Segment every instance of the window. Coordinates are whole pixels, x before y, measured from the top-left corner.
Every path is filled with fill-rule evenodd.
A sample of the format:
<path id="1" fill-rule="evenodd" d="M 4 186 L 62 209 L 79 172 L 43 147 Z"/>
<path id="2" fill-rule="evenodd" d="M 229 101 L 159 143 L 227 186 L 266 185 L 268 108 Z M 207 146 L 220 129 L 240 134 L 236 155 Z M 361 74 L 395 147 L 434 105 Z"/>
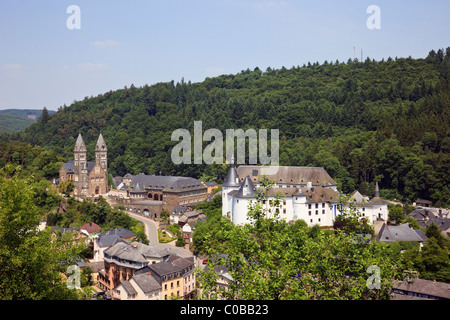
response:
<path id="1" fill-rule="evenodd" d="M 180 285 L 178 280 L 177 283 L 177 287 L 181 286 Z"/>
<path id="2" fill-rule="evenodd" d="M 311 216 L 311 211 L 310 212 L 309 210 L 308 215 Z"/>
<path id="3" fill-rule="evenodd" d="M 325 203 L 322 203 L 322 208 L 325 208 Z"/>
<path id="4" fill-rule="evenodd" d="M 164 290 L 167 290 L 167 284 L 166 285 L 165 283 Z"/>
<path id="5" fill-rule="evenodd" d="M 315 206 L 315 208 L 318 208 L 318 203 L 316 203 Z"/>
<path id="6" fill-rule="evenodd" d="M 308 209 L 311 209 L 311 204 L 308 204 Z"/>
<path id="7" fill-rule="evenodd" d="M 315 214 L 318 215 L 318 210 L 315 210 Z"/>
<path id="8" fill-rule="evenodd" d="M 284 207 L 283 212 L 285 215 L 286 213 L 286 209 Z"/>

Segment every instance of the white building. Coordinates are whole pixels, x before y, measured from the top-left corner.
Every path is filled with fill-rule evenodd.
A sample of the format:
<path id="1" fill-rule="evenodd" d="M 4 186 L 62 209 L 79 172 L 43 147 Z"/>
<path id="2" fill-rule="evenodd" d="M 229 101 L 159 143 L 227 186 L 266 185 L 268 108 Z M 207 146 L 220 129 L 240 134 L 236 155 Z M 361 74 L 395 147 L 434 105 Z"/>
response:
<path id="1" fill-rule="evenodd" d="M 378 220 L 382 220 L 387 221 L 388 217 L 388 212 L 387 201 L 380 198 L 378 182 L 376 182 L 375 191 L 375 195 L 371 200 L 369 197 L 361 195 L 356 189 L 350 196 L 350 200 L 353 204 L 356 210 L 358 211 L 362 218 L 365 218 L 369 220 L 369 223 L 373 223 Z"/>
<path id="2" fill-rule="evenodd" d="M 323 168 L 313 167 L 297 167 L 289 166 L 281 167 L 259 166 L 240 166 L 236 169 L 233 159 L 222 187 L 222 215 L 230 218 L 234 225 L 250 223 L 247 218 L 248 206 L 256 201 L 255 195 L 260 184 L 257 179 L 265 175 L 274 182 L 273 188 L 268 191 L 268 198 L 267 209 L 271 201 L 275 200 L 276 192 L 281 192 L 284 197 L 278 210 L 278 216 L 290 223 L 300 219 L 305 221 L 309 226 L 316 225 L 323 227 L 331 227 L 337 215 L 341 214 L 339 195 L 336 183 Z M 387 219 L 387 202 L 377 197 L 361 206 L 372 221 L 377 218 Z"/>

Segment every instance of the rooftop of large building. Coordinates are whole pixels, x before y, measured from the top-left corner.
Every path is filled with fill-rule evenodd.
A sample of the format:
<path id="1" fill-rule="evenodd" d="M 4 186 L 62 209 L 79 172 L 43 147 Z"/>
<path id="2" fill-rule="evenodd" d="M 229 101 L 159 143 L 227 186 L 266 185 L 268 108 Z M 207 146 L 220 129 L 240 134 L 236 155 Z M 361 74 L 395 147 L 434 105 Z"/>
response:
<path id="1" fill-rule="evenodd" d="M 198 189 L 206 189 L 206 186 L 203 185 L 201 181 L 191 177 L 169 176 L 146 175 L 142 173 L 133 176 L 132 181 L 130 184 L 131 191 L 142 192 L 146 189 L 154 189 L 168 191 L 180 191 Z"/>
<path id="2" fill-rule="evenodd" d="M 337 182 L 334 181 L 324 168 L 320 167 L 309 167 L 287 166 L 250 166 L 242 165 L 237 168 L 237 172 L 240 182 L 243 182 L 246 176 L 249 176 L 252 182 L 258 182 L 258 177 L 265 175 L 270 179 L 275 181 L 276 184 L 294 185 L 303 186 L 310 182 L 314 186 L 337 186 Z"/>

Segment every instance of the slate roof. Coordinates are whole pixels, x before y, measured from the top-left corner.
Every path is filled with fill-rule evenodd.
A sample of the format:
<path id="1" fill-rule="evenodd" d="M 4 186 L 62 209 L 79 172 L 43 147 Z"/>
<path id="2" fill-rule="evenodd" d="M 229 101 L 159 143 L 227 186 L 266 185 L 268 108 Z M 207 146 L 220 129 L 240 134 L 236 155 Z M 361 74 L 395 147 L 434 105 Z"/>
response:
<path id="1" fill-rule="evenodd" d="M 101 237 L 107 235 L 116 235 L 120 237 L 121 238 L 128 238 L 136 236 L 136 235 L 133 231 L 123 228 L 116 228 L 107 231 L 99 235 Z"/>
<path id="2" fill-rule="evenodd" d="M 103 151 L 107 151 L 106 143 L 105 142 L 103 137 L 101 133 L 100 134 L 96 144 L 95 150 L 98 151 L 96 150 Z"/>
<path id="3" fill-rule="evenodd" d="M 164 275 L 173 273 L 178 272 L 182 273 L 183 270 L 189 267 L 194 265 L 194 257 L 186 258 L 180 257 L 176 255 L 172 255 L 168 257 L 167 261 L 165 261 L 149 265 L 148 268 L 155 273 L 160 277 Z"/>
<path id="4" fill-rule="evenodd" d="M 67 174 L 71 174 L 74 173 L 74 160 L 69 160 L 68 162 L 64 163 L 63 164 L 65 170 Z M 95 161 L 86 161 L 88 172 L 89 174 L 95 166 L 96 164 L 96 162 Z"/>
<path id="5" fill-rule="evenodd" d="M 75 144 L 74 151 L 86 151 L 86 147 L 83 139 L 81 135 L 81 133 L 79 133 Z"/>
<path id="6" fill-rule="evenodd" d="M 176 214 L 181 215 L 187 211 L 188 207 L 184 206 L 175 206 L 172 210 L 171 214 Z"/>
<path id="7" fill-rule="evenodd" d="M 169 252 L 166 250 L 160 250 L 150 246 L 143 244 L 139 242 L 134 242 L 130 243 L 117 243 L 111 247 L 105 250 L 105 256 L 116 257 L 123 260 L 143 263 L 147 262 L 149 258 L 163 258 L 168 256 Z"/>
<path id="8" fill-rule="evenodd" d="M 394 288 L 408 292 L 412 292 L 420 294 L 424 294 L 426 295 L 444 299 L 450 299 L 450 284 L 448 283 L 439 282 L 428 280 L 421 279 L 415 278 L 410 281 L 405 280 L 399 285 L 395 285 Z"/>
<path id="9" fill-rule="evenodd" d="M 309 167 L 287 166 L 272 167 L 270 166 L 248 166 L 242 165 L 238 167 L 237 172 L 242 182 L 242 180 L 248 175 L 254 181 L 258 180 L 256 178 L 265 174 L 266 174 L 269 179 L 274 179 L 276 184 L 306 185 L 308 181 L 311 182 L 313 186 L 337 186 L 337 184 L 325 170 L 323 167 Z"/>
<path id="10" fill-rule="evenodd" d="M 98 243 L 99 247 L 108 247 L 112 246 L 117 243 L 121 242 L 123 243 L 127 243 L 127 242 L 118 236 L 114 234 L 112 235 L 107 235 L 100 235 L 98 239 Z"/>
<path id="11" fill-rule="evenodd" d="M 126 281 L 122 281 L 121 284 L 125 290 L 129 295 L 133 295 L 137 294 L 137 292 L 133 286 L 130 282 L 129 280 L 124 280 Z"/>
<path id="12" fill-rule="evenodd" d="M 407 241 L 414 241 L 423 242 L 427 240 L 426 236 L 424 234 L 420 234 L 415 230 L 414 230 L 408 222 L 399 226 L 390 226 L 386 224 L 383 225 L 376 239 L 378 241 L 384 242 Z"/>
<path id="13" fill-rule="evenodd" d="M 147 273 L 141 273 L 143 274 L 134 275 L 132 279 L 133 279 L 140 288 L 145 293 L 151 292 L 156 290 L 161 289 L 161 286 L 154 277 Z"/>
<path id="14" fill-rule="evenodd" d="M 248 175 L 247 175 L 245 179 L 242 183 L 238 191 L 234 196 L 234 197 L 239 198 L 254 198 L 254 196 L 257 192 L 256 188 Z"/>
<path id="15" fill-rule="evenodd" d="M 153 189 L 169 191 L 179 191 L 201 189 L 206 189 L 206 186 L 203 185 L 201 181 L 190 177 L 170 176 L 161 176 L 140 174 L 134 176 L 130 186 L 130 191 L 141 192 L 145 191 L 145 189 Z M 135 189 L 139 188 L 139 190 Z"/>
<path id="16" fill-rule="evenodd" d="M 227 175 L 223 184 L 223 187 L 239 187 L 240 185 L 238 173 L 237 173 L 234 161 L 234 156 L 233 154 L 230 162 L 230 166 L 228 170 Z"/>
<path id="17" fill-rule="evenodd" d="M 427 226 L 431 224 L 431 223 L 435 223 L 440 229 L 445 231 L 449 229 L 450 227 L 450 219 L 438 217 L 431 217 L 426 223 Z"/>

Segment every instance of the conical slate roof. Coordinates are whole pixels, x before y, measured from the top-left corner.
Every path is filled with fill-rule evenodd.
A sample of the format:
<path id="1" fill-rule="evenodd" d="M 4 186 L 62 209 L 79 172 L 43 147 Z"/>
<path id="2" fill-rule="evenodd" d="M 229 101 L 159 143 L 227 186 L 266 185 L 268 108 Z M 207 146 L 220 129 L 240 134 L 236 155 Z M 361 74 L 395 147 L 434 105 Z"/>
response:
<path id="1" fill-rule="evenodd" d="M 376 182 L 374 194 L 374 198 L 379 198 L 380 196 L 380 190 L 378 184 L 378 182 Z"/>
<path id="2" fill-rule="evenodd" d="M 86 151 L 86 147 L 80 132 L 75 145 L 74 151 Z"/>
<path id="3" fill-rule="evenodd" d="M 235 197 L 240 198 L 254 198 L 254 196 L 257 192 L 256 188 L 248 175 L 247 175 L 243 182 L 238 191 L 235 195 Z"/>
<path id="4" fill-rule="evenodd" d="M 105 142 L 103 137 L 101 133 L 100 133 L 95 149 L 96 150 L 107 151 L 106 143 Z"/>
<path id="5" fill-rule="evenodd" d="M 223 184 L 224 187 L 238 187 L 240 186 L 239 179 L 234 162 L 234 155 L 232 155 L 230 163 L 230 167 L 228 170 L 226 178 Z"/>

